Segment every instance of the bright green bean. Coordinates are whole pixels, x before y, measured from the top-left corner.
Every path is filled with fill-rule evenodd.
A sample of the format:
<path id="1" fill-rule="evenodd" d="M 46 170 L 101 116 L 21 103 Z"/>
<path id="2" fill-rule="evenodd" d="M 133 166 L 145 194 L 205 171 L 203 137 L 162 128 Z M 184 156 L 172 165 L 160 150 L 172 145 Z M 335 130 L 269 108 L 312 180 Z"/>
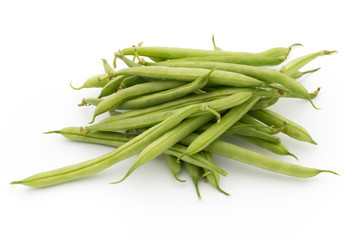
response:
<path id="1" fill-rule="evenodd" d="M 283 126 L 283 123 L 286 122 L 285 126 L 282 130 L 283 133 L 297 140 L 311 143 L 317 145 L 317 143 L 312 139 L 310 135 L 304 128 L 290 120 L 268 109 L 264 109 L 260 110 L 250 111 L 249 114 L 256 119 L 268 125 L 273 125 L 271 126 L 279 127 Z"/>
<path id="2" fill-rule="evenodd" d="M 102 89 L 100 93 L 98 98 L 101 98 L 112 94 L 119 90 L 119 87 L 121 82 L 128 78 L 133 78 L 138 76 L 127 76 L 119 75 L 110 80 Z"/>

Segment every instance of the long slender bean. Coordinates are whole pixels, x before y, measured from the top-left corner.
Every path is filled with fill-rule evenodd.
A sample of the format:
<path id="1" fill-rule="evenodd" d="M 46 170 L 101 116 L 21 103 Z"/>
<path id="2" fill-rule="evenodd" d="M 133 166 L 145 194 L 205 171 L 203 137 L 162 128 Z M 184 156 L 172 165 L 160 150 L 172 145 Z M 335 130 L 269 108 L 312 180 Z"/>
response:
<path id="1" fill-rule="evenodd" d="M 320 173 L 325 172 L 336 174 L 338 174 L 334 172 L 329 170 L 323 170 L 312 168 L 305 167 L 281 161 L 270 157 L 264 156 L 255 152 L 242 148 L 230 143 L 220 140 L 216 140 L 204 149 L 210 152 L 236 160 L 256 167 L 275 172 L 295 177 L 306 178 L 315 176 Z M 192 144 L 190 143 L 200 135 L 193 133 L 180 141 L 180 143 L 187 145 Z"/>
<path id="2" fill-rule="evenodd" d="M 167 163 L 169 167 L 169 168 L 174 176 L 175 179 L 180 182 L 184 182 L 187 180 L 182 180 L 178 178 L 178 174 L 181 172 L 182 166 L 181 161 L 177 161 L 177 158 L 171 155 L 167 154 L 165 154 L 165 156 Z"/>
<path id="3" fill-rule="evenodd" d="M 194 68 L 194 64 L 192 67 L 177 67 L 175 68 L 163 66 L 153 66 L 134 68 L 129 68 L 121 69 L 115 72 L 113 76 L 122 75 L 134 75 L 156 79 L 160 79 L 183 81 L 192 81 L 201 76 L 206 74 L 210 71 L 203 68 Z M 230 86 L 237 87 L 255 87 L 262 86 L 264 83 L 252 77 L 247 76 L 243 74 L 232 72 L 227 71 L 215 70 L 209 78 L 209 84 Z M 182 63 L 182 61 L 174 61 L 177 62 Z M 283 74 L 277 72 L 278 74 L 283 75 Z M 213 69 L 217 67 L 215 67 L 208 69 Z M 163 62 L 159 62 L 160 65 Z"/>
<path id="4" fill-rule="evenodd" d="M 201 199 L 201 197 L 198 185 L 198 181 L 201 176 L 201 169 L 199 167 L 189 163 L 185 162 L 184 163 L 185 169 L 186 169 L 190 176 L 195 187 L 198 198 Z"/>
<path id="5" fill-rule="evenodd" d="M 268 125 L 272 125 L 276 127 L 280 127 L 284 125 L 283 124 L 285 121 L 286 123 L 285 127 L 282 130 L 283 133 L 297 140 L 311 143 L 317 145 L 317 143 L 312 139 L 310 135 L 304 128 L 290 120 L 268 109 L 264 109 L 260 110 L 250 111 L 249 114 L 256 119 Z"/>

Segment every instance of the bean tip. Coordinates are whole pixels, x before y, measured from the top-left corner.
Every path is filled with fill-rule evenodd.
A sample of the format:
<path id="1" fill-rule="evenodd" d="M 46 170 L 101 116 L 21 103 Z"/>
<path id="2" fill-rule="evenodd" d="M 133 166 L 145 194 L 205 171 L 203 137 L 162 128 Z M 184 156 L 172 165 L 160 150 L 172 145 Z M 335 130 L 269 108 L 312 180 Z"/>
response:
<path id="1" fill-rule="evenodd" d="M 319 170 L 320 173 L 324 172 L 331 173 L 335 175 L 339 176 L 341 175 L 333 171 L 329 170 Z"/>
<path id="2" fill-rule="evenodd" d="M 77 88 L 72 85 L 72 80 L 70 83 L 70 87 L 75 90 L 79 90 L 83 88 L 85 87 L 83 86 Z"/>
<path id="3" fill-rule="evenodd" d="M 20 181 L 13 181 L 9 183 L 12 185 L 17 184 L 22 184 L 24 182 Z"/>

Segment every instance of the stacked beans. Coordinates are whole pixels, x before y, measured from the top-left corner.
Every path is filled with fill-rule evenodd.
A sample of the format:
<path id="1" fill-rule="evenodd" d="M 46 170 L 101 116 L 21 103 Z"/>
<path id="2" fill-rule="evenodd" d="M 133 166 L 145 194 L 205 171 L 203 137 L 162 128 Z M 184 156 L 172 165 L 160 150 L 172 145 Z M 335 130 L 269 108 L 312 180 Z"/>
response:
<path id="1" fill-rule="evenodd" d="M 220 176 L 228 176 L 227 171 L 218 166 L 212 154 L 219 155 L 257 167 L 274 172 L 302 178 L 312 177 L 322 172 L 336 173 L 332 171 L 306 167 L 281 161 L 243 148 L 225 140 L 228 134 L 279 155 L 287 155 L 296 158 L 287 148 L 276 134 L 281 132 L 296 140 L 317 144 L 302 126 L 267 108 L 278 102 L 278 98 L 299 98 L 309 102 L 315 107 L 312 100 L 318 94 L 319 89 L 311 94 L 297 79 L 318 69 L 302 72 L 298 70 L 319 56 L 332 54 L 337 51 L 320 51 L 294 59 L 276 70 L 266 66 L 275 66 L 284 62 L 294 46 L 273 48 L 259 53 L 237 52 L 223 51 L 216 46 L 213 38 L 214 50 L 206 50 L 162 47 L 143 47 L 142 44 L 117 51 L 114 55 L 113 68 L 103 59 L 105 73 L 89 78 L 80 88 L 101 88 L 99 98 L 85 98 L 79 106 L 96 105 L 90 125 L 83 127 L 70 127 L 47 133 L 58 133 L 71 140 L 113 146 L 115 150 L 102 156 L 73 165 L 33 175 L 20 181 L 11 182 L 38 188 L 64 183 L 98 173 L 113 165 L 134 155 L 138 154 L 134 163 L 123 178 L 115 183 L 119 183 L 128 177 L 134 170 L 160 155 L 164 154 L 169 167 L 176 180 L 183 182 L 178 176 L 183 166 L 191 177 L 199 197 L 198 180 L 202 179 L 215 187 L 222 193 L 228 195 L 219 187 Z M 120 59 L 129 67 L 116 70 L 116 59 Z M 94 124 L 96 117 L 105 113 L 111 113 L 108 117 Z"/>

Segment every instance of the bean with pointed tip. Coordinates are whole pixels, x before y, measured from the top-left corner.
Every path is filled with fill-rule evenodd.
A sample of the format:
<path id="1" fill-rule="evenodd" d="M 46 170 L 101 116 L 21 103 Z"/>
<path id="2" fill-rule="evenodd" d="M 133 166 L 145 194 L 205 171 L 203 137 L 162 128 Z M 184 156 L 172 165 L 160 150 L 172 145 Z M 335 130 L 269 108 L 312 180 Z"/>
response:
<path id="1" fill-rule="evenodd" d="M 246 141 L 259 147 L 267 150 L 276 154 L 285 156 L 288 155 L 294 157 L 297 161 L 298 159 L 294 154 L 290 153 L 286 146 L 278 142 L 279 143 L 270 142 L 259 138 L 246 136 L 238 134 L 234 134 L 234 136 L 238 137 Z"/>
<path id="2" fill-rule="evenodd" d="M 249 115 L 262 122 L 268 125 L 273 125 L 271 126 L 279 127 L 283 126 L 284 122 L 286 122 L 286 125 L 282 130 L 283 133 L 297 140 L 311 143 L 317 145 L 317 143 L 312 139 L 310 135 L 304 128 L 292 121 L 284 117 L 279 114 L 272 111 L 268 109 L 263 109 L 261 110 L 249 111 Z"/>
<path id="3" fill-rule="evenodd" d="M 181 171 L 182 167 L 182 163 L 179 161 L 177 161 L 177 158 L 171 155 L 165 154 L 165 156 L 167 163 L 169 167 L 169 168 L 174 176 L 175 179 L 180 182 L 184 182 L 187 180 L 182 180 L 178 178 L 178 175 Z"/>
<path id="4" fill-rule="evenodd" d="M 189 163 L 185 162 L 184 163 L 185 169 L 186 169 L 189 175 L 190 176 L 195 187 L 198 198 L 201 199 L 201 196 L 199 190 L 198 183 L 199 179 L 201 176 L 201 169 L 199 167 Z"/>

